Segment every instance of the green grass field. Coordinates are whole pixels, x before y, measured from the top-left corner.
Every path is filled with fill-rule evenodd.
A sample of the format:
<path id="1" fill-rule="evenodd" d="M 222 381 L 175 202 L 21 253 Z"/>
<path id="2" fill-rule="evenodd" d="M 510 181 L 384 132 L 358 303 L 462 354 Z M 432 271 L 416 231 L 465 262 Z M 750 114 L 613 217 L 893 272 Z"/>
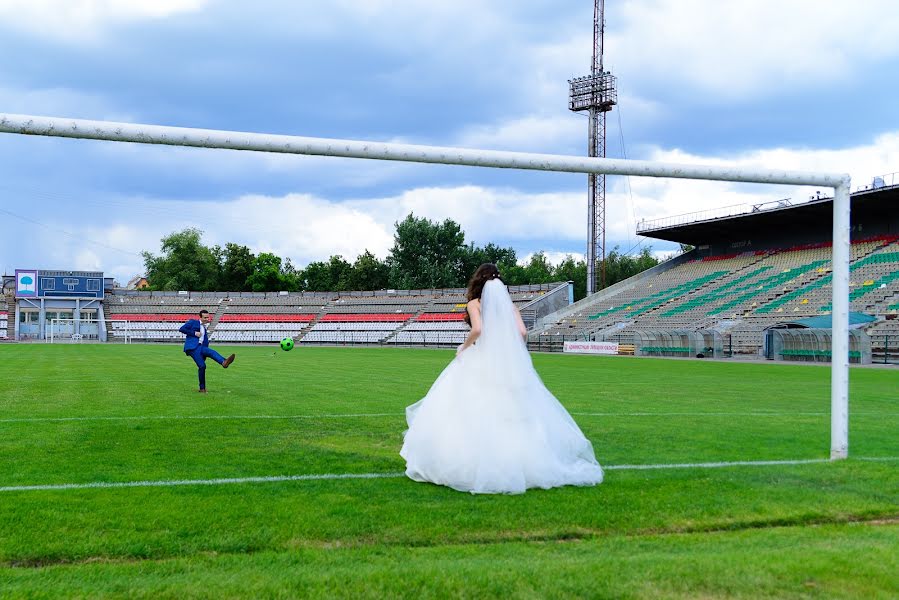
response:
<path id="1" fill-rule="evenodd" d="M 130 598 L 333 597 L 896 598 L 899 589 L 899 370 L 855 367 L 851 372 L 850 460 L 779 465 L 635 469 L 634 465 L 825 459 L 829 456 L 830 371 L 828 367 L 535 354 L 535 366 L 593 443 L 600 463 L 609 468 L 600 487 L 533 490 L 518 496 L 475 496 L 405 479 L 400 456 L 405 406 L 421 398 L 453 354 L 449 351 L 343 348 L 299 348 L 289 353 L 265 347 L 236 348 L 238 359 L 228 371 L 210 365 L 207 396 L 197 394 L 194 364 L 174 346 L 50 345 L 0 345 L 0 597 L 126 597 Z M 385 476 L 207 483 L 211 480 L 348 474 Z M 20 488 L 103 483 L 152 482 L 151 486 Z"/>

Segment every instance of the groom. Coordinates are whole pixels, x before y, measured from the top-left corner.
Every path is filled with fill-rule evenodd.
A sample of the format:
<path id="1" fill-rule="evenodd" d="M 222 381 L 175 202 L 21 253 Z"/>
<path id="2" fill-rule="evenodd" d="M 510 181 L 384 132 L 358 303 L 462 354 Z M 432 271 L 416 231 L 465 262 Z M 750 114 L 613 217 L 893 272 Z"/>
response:
<path id="1" fill-rule="evenodd" d="M 207 326 L 211 320 L 211 314 L 205 309 L 199 312 L 200 319 L 190 319 L 178 330 L 187 336 L 183 348 L 184 352 L 196 362 L 198 369 L 199 393 L 207 393 L 205 379 L 205 358 L 210 357 L 224 368 L 228 368 L 235 358 L 235 354 L 231 354 L 226 360 L 219 353 L 209 347 L 209 341 Z"/>

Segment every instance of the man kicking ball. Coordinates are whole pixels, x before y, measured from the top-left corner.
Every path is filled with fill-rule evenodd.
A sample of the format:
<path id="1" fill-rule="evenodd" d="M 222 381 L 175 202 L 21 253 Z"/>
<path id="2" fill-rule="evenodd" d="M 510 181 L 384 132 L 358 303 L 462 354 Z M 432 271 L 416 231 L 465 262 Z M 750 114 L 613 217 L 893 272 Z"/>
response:
<path id="1" fill-rule="evenodd" d="M 224 359 L 218 352 L 209 347 L 209 341 L 207 326 L 211 320 L 211 314 L 205 309 L 199 312 L 199 319 L 190 319 L 178 330 L 187 336 L 183 348 L 185 354 L 192 358 L 198 366 L 199 393 L 207 393 L 205 378 L 205 358 L 210 357 L 224 368 L 228 368 L 235 358 L 235 353 Z"/>

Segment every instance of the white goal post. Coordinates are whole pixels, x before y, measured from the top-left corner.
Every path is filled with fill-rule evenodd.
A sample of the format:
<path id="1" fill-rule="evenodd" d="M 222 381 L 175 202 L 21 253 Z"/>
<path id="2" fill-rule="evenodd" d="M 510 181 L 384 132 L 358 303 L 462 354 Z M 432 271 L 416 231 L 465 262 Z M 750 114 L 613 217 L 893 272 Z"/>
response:
<path id="1" fill-rule="evenodd" d="M 47 328 L 45 338 L 48 343 L 98 341 L 102 339 L 100 329 L 110 332 L 108 342 L 113 340 L 125 343 L 131 343 L 133 333 L 130 321 L 121 319 L 89 320 L 76 321 L 72 318 L 52 318 L 47 323 Z M 79 324 L 76 332 L 76 323 Z M 110 328 L 105 326 L 110 323 Z"/>
<path id="2" fill-rule="evenodd" d="M 849 289 L 850 236 L 850 178 L 848 174 L 677 164 L 659 162 L 457 148 L 200 129 L 0 113 L 0 132 L 19 134 L 193 147 L 386 160 L 515 169 L 692 179 L 777 184 L 820 186 L 834 189 L 833 213 L 832 304 L 831 445 L 831 459 L 842 459 L 848 457 Z"/>

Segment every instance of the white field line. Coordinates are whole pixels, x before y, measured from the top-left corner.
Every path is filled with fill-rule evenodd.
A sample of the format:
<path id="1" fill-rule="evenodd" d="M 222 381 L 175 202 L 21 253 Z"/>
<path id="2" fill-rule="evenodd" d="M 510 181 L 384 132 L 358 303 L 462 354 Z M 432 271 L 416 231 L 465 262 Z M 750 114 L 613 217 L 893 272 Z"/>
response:
<path id="1" fill-rule="evenodd" d="M 366 413 L 282 415 L 169 415 L 149 416 L 145 415 L 129 416 L 99 416 L 10 418 L 0 419 L 0 423 L 20 423 L 102 421 L 144 421 L 187 420 L 273 420 L 362 418 L 405 417 L 404 413 Z M 569 413 L 574 416 L 591 417 L 639 417 L 704 416 L 767 417 L 802 416 L 829 416 L 830 412 L 825 411 L 815 412 L 772 412 L 757 411 L 753 412 L 631 412 L 621 413 L 611 412 Z M 867 416 L 890 417 L 899 416 L 899 413 L 853 412 L 850 416 Z"/>
<path id="2" fill-rule="evenodd" d="M 278 420 L 327 418 L 331 419 L 352 418 L 387 417 L 403 417 L 404 413 L 349 413 L 347 414 L 318 414 L 296 415 L 180 415 L 158 416 L 100 416 L 78 417 L 45 417 L 0 419 L 0 423 L 62 422 L 77 421 L 154 421 L 177 420 Z"/>
<path id="3" fill-rule="evenodd" d="M 830 411 L 797 411 L 779 412 L 765 411 L 733 412 L 719 411 L 697 412 L 684 411 L 686 412 L 630 412 L 626 413 L 604 412 L 571 412 L 572 416 L 586 416 L 617 417 L 621 416 L 630 417 L 642 417 L 646 416 L 655 417 L 684 416 L 830 416 Z M 899 413 L 861 412 L 851 412 L 849 416 L 897 416 Z"/>
<path id="4" fill-rule="evenodd" d="M 222 478 L 199 480 L 168 480 L 146 481 L 116 482 L 96 482 L 76 484 L 58 484 L 15 486 L 8 486 L 0 487 L 0 492 L 80 489 L 111 488 L 158 487 L 167 487 L 197 485 L 220 485 L 250 483 L 262 483 L 296 481 L 323 480 L 392 478 L 402 477 L 403 473 L 364 473 L 360 474 L 331 474 L 280 476 L 268 476 L 233 478 Z"/>
<path id="5" fill-rule="evenodd" d="M 206 479 L 190 480 L 163 480 L 151 481 L 107 482 L 6 486 L 0 487 L 0 492 L 46 491 L 151 487 L 202 486 L 254 483 L 270 483 L 300 481 L 399 478 L 405 477 L 405 473 L 345 473 L 343 474 L 319 474 Z M 602 468 L 607 471 L 620 470 L 700 469 L 719 468 L 819 464 L 833 462 L 829 459 L 816 459 L 747 461 L 627 465 L 608 465 Z M 899 457 L 854 457 L 849 460 L 873 461 L 899 461 Z"/>

